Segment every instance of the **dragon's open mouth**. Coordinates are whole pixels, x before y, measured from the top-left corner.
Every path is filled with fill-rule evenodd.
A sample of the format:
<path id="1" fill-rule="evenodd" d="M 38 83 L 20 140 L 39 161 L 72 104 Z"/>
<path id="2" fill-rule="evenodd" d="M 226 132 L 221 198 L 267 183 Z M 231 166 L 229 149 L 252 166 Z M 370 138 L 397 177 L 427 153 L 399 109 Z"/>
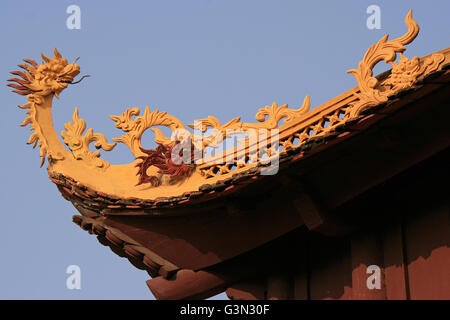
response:
<path id="1" fill-rule="evenodd" d="M 88 75 L 83 75 L 80 79 L 74 82 L 73 83 L 73 78 L 71 77 L 64 77 L 58 81 L 58 82 L 70 84 L 76 84 L 82 81 L 84 78 L 89 77 L 91 76 L 87 74 Z"/>

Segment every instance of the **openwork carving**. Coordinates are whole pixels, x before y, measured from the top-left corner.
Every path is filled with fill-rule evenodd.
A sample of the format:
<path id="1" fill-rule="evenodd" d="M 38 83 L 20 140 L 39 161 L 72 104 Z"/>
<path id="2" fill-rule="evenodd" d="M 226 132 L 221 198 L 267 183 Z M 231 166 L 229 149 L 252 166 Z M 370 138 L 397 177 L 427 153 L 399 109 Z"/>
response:
<path id="1" fill-rule="evenodd" d="M 291 123 L 309 111 L 310 107 L 310 99 L 308 94 L 299 110 L 289 109 L 287 104 L 280 106 L 275 102 L 271 106 L 267 106 L 258 110 L 255 119 L 262 123 L 244 123 L 240 122 L 240 117 L 235 118 L 222 125 L 218 119 L 212 116 L 202 119 L 196 120 L 194 124 L 188 124 L 189 127 L 203 133 L 209 128 L 214 129 L 212 133 L 206 136 L 202 136 L 194 134 L 190 134 L 191 140 L 196 146 L 203 151 L 207 146 L 218 147 L 218 143 L 222 142 L 230 132 L 249 129 L 273 129 L 277 127 L 281 119 L 286 118 L 284 123 Z M 127 133 L 119 138 L 113 138 L 112 140 L 126 144 L 137 158 L 145 155 L 142 150 L 141 139 L 144 132 L 149 128 L 154 132 L 155 136 L 154 141 L 158 144 L 168 145 L 177 140 L 177 130 L 181 129 L 186 132 L 186 127 L 177 118 L 159 110 L 150 111 L 147 106 L 143 115 L 139 116 L 140 112 L 140 108 L 129 108 L 121 115 L 109 117 L 115 122 L 116 127 Z M 158 126 L 164 126 L 172 129 L 172 137 L 166 137 L 160 129 L 152 128 Z M 133 120 L 132 116 L 136 116 Z"/>
<path id="2" fill-rule="evenodd" d="M 403 46 L 412 42 L 419 33 L 419 26 L 412 17 L 412 11 L 410 10 L 405 19 L 405 23 L 409 30 L 401 37 L 388 41 L 388 33 L 376 43 L 369 48 L 360 62 L 357 69 L 348 70 L 347 73 L 352 73 L 357 80 L 360 92 L 357 94 L 359 101 L 353 103 L 350 112 L 351 117 L 357 116 L 363 110 L 368 107 L 387 101 L 389 96 L 397 91 L 407 87 L 414 83 L 420 75 L 437 69 L 439 65 L 444 59 L 443 54 L 434 54 L 422 61 L 417 57 L 410 60 L 401 54 L 401 58 L 398 64 L 394 62 L 397 57 L 397 53 L 402 53 L 407 49 Z M 372 70 L 375 65 L 382 60 L 392 65 L 392 71 L 388 79 L 381 84 L 373 75 Z"/>
<path id="3" fill-rule="evenodd" d="M 312 138 L 334 135 L 356 118 L 367 108 L 388 101 L 388 97 L 403 89 L 413 86 L 422 77 L 438 69 L 449 54 L 448 49 L 423 58 L 414 57 L 410 59 L 404 56 L 405 46 L 415 39 L 419 31 L 419 25 L 413 20 L 411 10 L 404 19 L 408 29 L 404 36 L 388 41 L 388 34 L 368 49 L 357 68 L 349 70 L 358 82 L 358 87 L 342 94 L 310 112 L 310 97 L 306 96 L 301 107 L 291 110 L 287 104 L 279 105 L 275 102 L 257 110 L 255 123 L 241 122 L 240 116 L 222 124 L 216 117 L 208 116 L 185 126 L 178 118 L 158 110 L 151 111 L 147 106 L 142 115 L 140 108 L 128 108 L 120 115 L 110 116 L 116 126 L 125 133 L 112 141 L 124 143 L 132 152 L 136 161 L 123 165 L 111 165 L 100 157 L 100 151 L 90 151 L 89 145 L 93 142 L 97 149 L 112 150 L 117 143 L 109 143 L 104 135 L 86 128 L 86 122 L 79 118 L 77 107 L 70 122 L 66 123 L 61 134 L 67 150 L 54 130 L 51 112 L 53 97 L 59 98 L 61 92 L 71 84 L 79 83 L 84 77 L 74 83 L 74 78 L 81 72 L 76 60 L 70 65 L 55 48 L 53 59 L 42 54 L 43 61 L 39 66 L 34 60 L 24 59 L 25 63 L 18 66 L 25 70 L 11 72 L 15 77 L 8 80 L 15 93 L 26 96 L 28 101 L 19 107 L 27 110 L 27 116 L 21 126 L 30 125 L 31 135 L 27 143 L 40 146 L 41 167 L 47 155 L 49 162 L 49 171 L 61 172 L 97 189 L 128 197 L 135 194 L 144 198 L 159 196 L 159 192 L 139 185 L 148 184 L 154 187 L 164 184 L 164 192 L 177 192 L 171 185 L 176 184 L 188 192 L 194 186 L 228 177 L 235 172 L 242 172 L 261 164 L 265 166 L 269 160 L 292 149 L 303 147 L 307 150 Z M 152 129 L 158 148 L 145 150 L 141 142 L 142 136 L 147 129 Z M 373 67 L 382 60 L 392 66 L 392 70 L 377 78 L 373 76 Z M 174 150 L 181 146 L 185 146 L 175 153 L 185 159 L 185 150 L 190 150 L 190 162 L 176 163 L 172 157 Z M 164 135 L 160 127 L 170 128 L 170 137 Z M 230 141 L 237 141 L 237 145 L 227 146 Z M 207 155 L 210 150 L 216 151 L 211 155 Z M 397 53 L 401 57 L 396 63 Z M 258 141 L 252 139 L 254 133 Z M 98 169 L 103 169 L 100 175 Z"/>
<path id="4" fill-rule="evenodd" d="M 275 102 L 270 106 L 259 109 L 255 117 L 259 123 L 246 123 L 240 122 L 240 117 L 235 118 L 222 125 L 218 119 L 212 116 L 198 120 L 193 124 L 187 126 L 197 131 L 193 133 L 188 132 L 185 126 L 176 118 L 164 112 L 157 110 L 151 111 L 147 106 L 143 115 L 139 116 L 140 112 L 139 108 L 129 108 L 121 115 L 111 117 L 116 127 L 127 133 L 111 140 L 118 142 L 122 142 L 128 146 L 137 159 L 150 163 L 159 164 L 164 153 L 161 148 L 168 148 L 188 137 L 197 150 L 204 152 L 206 147 L 218 148 L 220 143 L 226 138 L 243 132 L 252 128 L 257 134 L 259 130 L 269 130 L 278 128 L 281 120 L 284 119 L 283 125 L 289 125 L 296 122 L 308 112 L 310 108 L 310 98 L 308 94 L 304 100 L 302 106 L 298 109 L 289 109 L 287 104 L 280 106 Z M 149 128 L 154 132 L 155 137 L 154 141 L 160 146 L 155 150 L 144 150 L 141 143 L 142 134 Z M 150 182 L 154 185 L 158 185 L 156 177 L 147 177 L 145 171 L 142 171 L 144 166 L 140 166 L 140 170 L 137 174 L 141 177 L 138 184 L 145 182 Z M 167 138 L 159 128 L 153 128 L 157 126 L 164 126 L 170 128 L 172 132 L 172 136 Z M 266 154 L 271 155 L 274 151 L 271 149 L 269 144 Z M 243 144 L 248 143 L 248 137 L 238 141 Z M 184 176 L 188 176 L 191 171 L 191 169 L 182 172 Z M 203 135 L 209 128 L 213 129 L 211 134 Z M 244 165 L 241 160 L 236 166 L 241 167 Z M 220 172 L 231 172 L 223 167 Z M 160 172 L 165 172 L 168 170 L 160 168 Z M 148 152 L 151 152 L 150 158 Z"/>
<path id="5" fill-rule="evenodd" d="M 143 115 L 139 117 L 140 111 L 137 107 L 134 108 L 128 108 L 122 115 L 118 116 L 113 115 L 109 117 L 116 122 L 115 126 L 127 133 L 119 138 L 113 138 L 112 141 L 123 143 L 127 145 L 136 158 L 147 155 L 142 150 L 141 138 L 143 133 L 150 128 L 155 133 L 155 137 L 154 141 L 159 144 L 163 144 L 167 145 L 173 142 L 171 139 L 166 137 L 160 129 L 151 127 L 160 126 L 164 126 L 169 128 L 174 132 L 178 129 L 185 129 L 184 125 L 176 118 L 164 112 L 159 112 L 159 110 L 150 111 L 150 110 L 147 106 Z M 137 116 L 133 119 L 131 118 Z"/>
<path id="6" fill-rule="evenodd" d="M 94 133 L 92 128 L 89 128 L 86 133 L 82 135 L 86 128 L 85 120 L 79 118 L 78 113 L 78 108 L 75 108 L 73 116 L 73 122 L 69 122 L 64 125 L 66 131 L 62 130 L 61 135 L 65 144 L 69 147 L 75 159 L 80 160 L 85 160 L 87 163 L 99 168 L 107 168 L 110 164 L 106 161 L 100 158 L 100 151 L 91 152 L 89 148 L 89 144 L 95 141 L 94 145 L 97 149 L 101 148 L 106 151 L 110 151 L 115 147 L 116 143 L 110 144 L 107 141 L 104 135 L 100 133 Z"/>
<path id="7" fill-rule="evenodd" d="M 222 176 L 231 173 L 237 169 L 248 167 L 264 160 L 264 155 L 270 156 L 274 151 L 278 152 L 279 155 L 285 153 L 290 149 L 298 148 L 308 139 L 321 136 L 329 132 L 337 126 L 345 122 L 348 118 L 350 106 L 346 104 L 338 108 L 327 113 L 318 120 L 308 121 L 298 129 L 290 133 L 280 132 L 279 143 L 279 149 L 275 151 L 269 142 L 264 148 L 258 150 L 261 152 L 251 152 L 247 149 L 246 152 L 236 156 L 233 162 L 228 161 L 221 163 L 214 163 L 199 166 L 199 170 L 206 179 Z M 294 122 L 296 123 L 302 119 L 298 118 Z"/>

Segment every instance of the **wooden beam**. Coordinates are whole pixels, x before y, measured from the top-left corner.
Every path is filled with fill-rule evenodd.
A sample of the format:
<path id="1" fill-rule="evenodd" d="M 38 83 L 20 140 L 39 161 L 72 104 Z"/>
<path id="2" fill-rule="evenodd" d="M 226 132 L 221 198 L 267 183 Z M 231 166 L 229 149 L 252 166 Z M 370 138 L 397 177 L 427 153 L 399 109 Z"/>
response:
<path id="1" fill-rule="evenodd" d="M 304 234 L 305 230 L 298 229 L 249 252 L 227 261 L 201 270 L 196 271 L 188 269 L 183 269 L 177 272 L 173 277 L 166 279 L 162 277 L 157 277 L 147 281 L 148 286 L 157 299 L 203 299 L 224 291 L 228 288 L 232 288 L 227 292 L 241 298 L 250 298 L 253 293 L 255 297 L 260 298 L 265 289 L 265 280 L 264 283 L 264 290 L 259 289 L 254 292 L 235 285 L 244 282 L 253 281 L 253 279 L 265 279 L 271 274 L 293 274 L 295 263 L 295 257 L 290 257 L 292 246 L 298 238 Z M 289 296 L 293 296 L 288 289 L 284 290 L 282 285 L 274 277 L 273 281 L 269 281 L 270 291 L 273 298 L 277 297 L 282 298 L 286 295 L 282 292 L 289 292 Z M 290 286 L 288 282 L 283 282 L 285 286 Z"/>
<path id="2" fill-rule="evenodd" d="M 296 177 L 290 176 L 285 173 L 280 175 L 279 180 L 283 185 L 292 202 L 293 206 L 296 210 L 309 230 L 319 232 L 328 236 L 333 236 L 347 233 L 351 228 L 330 215 L 327 209 L 320 205 L 316 199 L 311 195 L 312 193 L 308 187 Z"/>

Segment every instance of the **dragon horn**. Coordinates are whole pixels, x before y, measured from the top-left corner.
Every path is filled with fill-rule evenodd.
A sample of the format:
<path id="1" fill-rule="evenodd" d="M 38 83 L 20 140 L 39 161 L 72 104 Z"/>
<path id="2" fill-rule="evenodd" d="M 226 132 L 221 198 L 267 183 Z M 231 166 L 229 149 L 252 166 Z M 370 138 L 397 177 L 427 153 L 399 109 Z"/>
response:
<path id="1" fill-rule="evenodd" d="M 54 58 L 62 58 L 61 54 L 60 54 L 56 48 L 54 48 Z"/>
<path id="2" fill-rule="evenodd" d="M 46 56 L 42 53 L 41 52 L 41 56 L 43 60 L 47 63 L 48 63 L 52 60 Z"/>

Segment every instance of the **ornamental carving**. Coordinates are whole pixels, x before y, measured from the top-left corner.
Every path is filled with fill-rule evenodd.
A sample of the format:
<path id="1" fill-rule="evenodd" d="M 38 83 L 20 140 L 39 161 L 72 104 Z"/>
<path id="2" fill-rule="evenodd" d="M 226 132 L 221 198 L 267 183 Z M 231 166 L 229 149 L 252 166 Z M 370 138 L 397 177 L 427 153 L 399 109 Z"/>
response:
<path id="1" fill-rule="evenodd" d="M 410 43 L 415 39 L 419 32 L 419 26 L 413 18 L 411 9 L 405 19 L 405 23 L 409 30 L 401 37 L 388 41 L 388 33 L 376 43 L 369 48 L 360 62 L 357 69 L 348 70 L 347 73 L 351 73 L 357 80 L 359 89 L 359 93 L 357 93 L 358 101 L 353 103 L 350 112 L 350 118 L 359 115 L 365 108 L 379 104 L 388 100 L 388 96 L 402 89 L 412 85 L 423 74 L 436 70 L 445 57 L 441 54 L 434 54 L 422 60 L 417 57 L 410 60 L 401 54 L 407 49 L 403 46 Z M 374 77 L 372 70 L 375 65 L 382 60 L 392 65 L 392 70 L 388 78 L 384 82 L 380 83 L 378 79 Z M 400 53 L 401 58 L 398 64 L 395 61 L 397 57 L 397 53 Z"/>
<path id="2" fill-rule="evenodd" d="M 269 130 L 279 127 L 279 122 L 285 117 L 285 123 L 292 123 L 310 110 L 310 99 L 308 94 L 305 98 L 302 106 L 298 109 L 289 109 L 287 104 L 280 106 L 275 102 L 270 106 L 259 109 L 255 117 L 261 123 L 246 123 L 240 122 L 240 117 L 235 118 L 222 125 L 216 117 L 210 116 L 202 119 L 196 120 L 194 124 L 188 124 L 189 128 L 198 130 L 198 133 L 205 133 L 209 128 L 213 129 L 213 133 L 205 136 L 198 134 L 189 133 L 191 140 L 197 148 L 203 151 L 209 146 L 216 148 L 229 134 L 235 134 L 243 130 L 253 129 L 257 130 L 262 129 Z M 164 112 L 157 110 L 151 111 L 147 106 L 143 115 L 139 117 L 140 109 L 136 108 L 129 108 L 121 115 L 114 115 L 109 117 L 115 122 L 115 126 L 127 133 L 118 138 L 112 138 L 113 141 L 123 143 L 128 146 L 136 158 L 146 155 L 142 150 L 141 139 L 143 134 L 147 129 L 151 129 L 155 135 L 154 141 L 158 144 L 168 145 L 178 140 L 177 132 L 181 130 L 187 133 L 187 128 L 176 118 Z M 172 137 L 166 137 L 160 129 L 153 127 L 164 126 L 172 130 Z"/>
<path id="3" fill-rule="evenodd" d="M 95 141 L 94 145 L 96 149 L 102 149 L 106 151 L 110 151 L 115 147 L 116 143 L 110 144 L 107 141 L 104 135 L 100 133 L 94 133 L 92 128 L 89 128 L 86 133 L 82 135 L 86 128 L 85 120 L 79 118 L 78 113 L 78 108 L 75 108 L 73 116 L 73 122 L 69 122 L 64 125 L 65 131 L 60 132 L 64 142 L 72 152 L 73 155 L 76 160 L 85 160 L 85 162 L 99 168 L 106 168 L 110 165 L 108 162 L 100 158 L 100 151 L 92 152 L 89 148 L 89 144 Z"/>
<path id="4" fill-rule="evenodd" d="M 26 95 L 28 102 L 18 107 L 24 109 L 28 109 L 27 113 L 29 116 L 23 121 L 22 126 L 30 124 L 30 128 L 33 132 L 26 143 L 40 146 L 41 167 L 45 160 L 45 156 L 48 155 L 49 160 L 60 160 L 64 159 L 64 153 L 60 147 L 53 148 L 49 149 L 49 143 L 54 142 L 54 132 L 47 135 L 43 131 L 50 126 L 52 126 L 50 105 L 49 107 L 48 99 L 54 97 L 59 98 L 61 91 L 65 89 L 69 84 L 73 84 L 73 80 L 80 72 L 79 66 L 75 64 L 76 60 L 71 64 L 54 48 L 54 58 L 50 58 L 41 53 L 41 56 L 44 61 L 39 65 L 32 59 L 23 59 L 28 64 L 18 64 L 25 71 L 13 71 L 12 74 L 21 78 L 14 77 L 7 80 L 10 82 L 7 86 L 14 88 L 12 91 L 20 95 Z"/>
<path id="5" fill-rule="evenodd" d="M 422 58 L 414 57 L 410 59 L 403 55 L 405 48 L 418 35 L 419 27 L 409 11 L 405 19 L 408 31 L 402 36 L 392 40 L 386 35 L 368 49 L 357 68 L 347 71 L 354 76 L 358 84 L 357 88 L 349 91 L 311 111 L 310 96 L 306 96 L 300 108 L 292 109 L 286 104 L 279 105 L 275 102 L 257 110 L 255 123 L 241 122 L 240 116 L 222 124 L 215 116 L 208 116 L 185 125 L 177 118 L 164 112 L 146 107 L 143 112 L 137 107 L 127 109 L 120 115 L 110 116 L 118 129 L 122 130 L 123 135 L 111 139 L 116 143 L 109 143 L 104 135 L 86 128 L 86 121 L 80 118 L 76 107 L 71 122 L 66 123 L 60 137 L 54 130 L 51 111 L 53 97 L 59 98 L 62 91 L 72 84 L 79 83 L 86 75 L 75 81 L 81 70 L 76 60 L 71 64 L 55 49 L 53 58 L 41 55 L 43 60 L 40 64 L 30 59 L 24 59 L 25 63 L 18 66 L 24 71 L 13 71 L 8 85 L 19 95 L 26 96 L 27 102 L 19 107 L 26 110 L 27 115 L 21 126 L 30 125 L 32 133 L 27 143 L 40 147 L 41 166 L 48 159 L 50 173 L 62 173 L 97 189 L 113 194 L 149 198 L 160 195 L 153 189 L 164 188 L 164 192 L 177 194 L 179 188 L 188 191 L 210 181 L 220 179 L 267 163 L 268 159 L 305 145 L 310 139 L 324 136 L 338 128 L 342 124 L 358 116 L 367 108 L 387 101 L 389 96 L 401 90 L 415 85 L 418 80 L 436 70 L 448 59 L 448 49 Z M 125 144 L 131 151 L 135 158 L 131 164 L 111 165 L 100 157 L 100 151 L 90 151 L 92 141 L 96 148 L 111 151 L 118 142 Z M 270 134 L 266 145 L 253 142 L 244 132 L 255 132 L 259 138 L 272 129 L 280 136 L 275 139 Z M 140 140 L 148 128 L 152 130 L 157 147 L 153 149 L 144 149 Z M 393 69 L 379 77 L 373 77 L 373 66 L 382 61 L 391 65 Z M 238 145 L 219 151 L 228 138 L 237 138 Z M 170 128 L 171 136 L 165 136 L 160 127 Z M 206 151 L 212 149 L 219 150 L 217 154 L 208 156 Z M 173 159 L 174 153 L 184 159 L 181 163 Z M 261 149 L 253 153 L 255 147 Z M 397 62 L 397 53 L 401 57 Z M 199 159 L 192 155 L 200 155 Z"/>

